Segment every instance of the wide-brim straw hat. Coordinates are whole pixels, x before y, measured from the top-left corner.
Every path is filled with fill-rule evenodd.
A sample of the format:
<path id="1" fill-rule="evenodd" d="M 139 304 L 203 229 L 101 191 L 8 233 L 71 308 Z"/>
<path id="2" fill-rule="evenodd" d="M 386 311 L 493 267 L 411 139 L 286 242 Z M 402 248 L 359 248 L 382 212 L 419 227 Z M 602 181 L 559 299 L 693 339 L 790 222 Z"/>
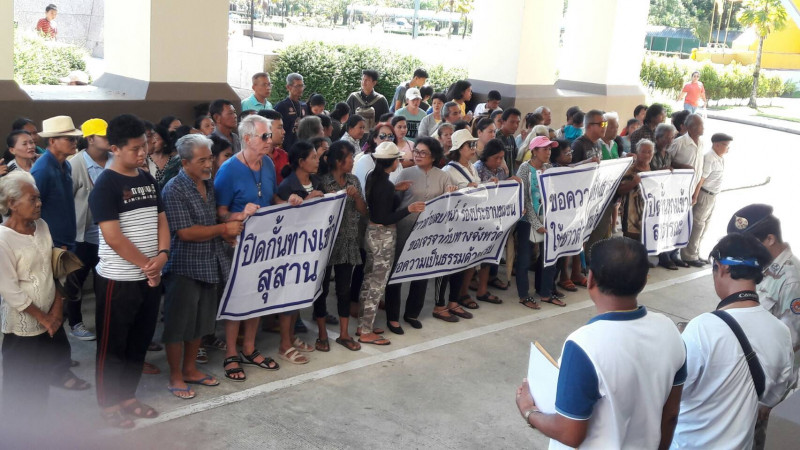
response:
<path id="1" fill-rule="evenodd" d="M 80 136 L 83 134 L 81 130 L 76 128 L 70 116 L 56 116 L 51 118 L 44 120 L 42 124 L 42 130 L 38 135 L 43 138 L 48 138 L 66 136 Z"/>

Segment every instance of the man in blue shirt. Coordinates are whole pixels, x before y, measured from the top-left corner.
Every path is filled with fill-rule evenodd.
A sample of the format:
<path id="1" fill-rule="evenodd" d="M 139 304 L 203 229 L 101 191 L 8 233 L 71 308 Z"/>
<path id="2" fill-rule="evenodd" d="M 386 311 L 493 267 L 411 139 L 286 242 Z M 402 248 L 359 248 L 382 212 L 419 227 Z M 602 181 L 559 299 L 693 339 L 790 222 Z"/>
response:
<path id="1" fill-rule="evenodd" d="M 82 134 L 81 130 L 75 128 L 72 119 L 68 116 L 57 116 L 43 121 L 43 131 L 39 133 L 42 138 L 47 139 L 47 150 L 34 164 L 31 171 L 41 195 L 42 207 L 42 217 L 50 228 L 54 246 L 63 248 L 71 251 L 75 251 L 76 228 L 76 220 L 71 167 L 67 159 L 76 153 L 77 143 L 77 137 Z"/>
<path id="2" fill-rule="evenodd" d="M 271 93 L 272 85 L 269 75 L 263 71 L 252 75 L 252 88 L 254 92 L 251 96 L 241 102 L 242 111 L 252 110 L 257 112 L 264 109 L 272 109 L 273 107 L 271 103 L 268 99 Z"/>

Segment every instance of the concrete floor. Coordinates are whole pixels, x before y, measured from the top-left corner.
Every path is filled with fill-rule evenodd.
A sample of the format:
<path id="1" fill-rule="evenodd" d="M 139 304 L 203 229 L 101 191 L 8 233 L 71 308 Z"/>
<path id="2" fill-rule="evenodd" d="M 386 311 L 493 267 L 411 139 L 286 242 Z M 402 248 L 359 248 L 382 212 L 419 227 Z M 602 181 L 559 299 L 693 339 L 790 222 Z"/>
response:
<path id="1" fill-rule="evenodd" d="M 17 448 L 104 448 L 127 449 L 158 448 L 278 448 L 282 449 L 337 448 L 547 448 L 548 440 L 537 431 L 526 427 L 515 408 L 514 393 L 527 371 L 529 341 L 538 340 L 557 358 L 565 337 L 595 314 L 585 289 L 568 296 L 566 309 L 544 304 L 539 312 L 518 305 L 513 289 L 498 293 L 506 302 L 502 305 L 482 304 L 474 319 L 450 324 L 430 318 L 433 302 L 429 291 L 421 331 L 405 326 L 405 336 L 386 335 L 393 343 L 386 347 L 364 346 L 361 352 L 351 352 L 332 342 L 331 353 L 310 353 L 311 363 L 299 367 L 280 361 L 281 369 L 274 373 L 246 366 L 248 381 L 236 384 L 223 379 L 222 352 L 210 350 L 210 363 L 199 367 L 224 381 L 217 387 L 198 387 L 195 400 L 180 400 L 167 393 L 168 375 L 144 375 L 139 391 L 140 399 L 158 409 L 162 415 L 153 421 L 138 420 L 136 429 L 123 432 L 106 428 L 99 417 L 93 389 L 82 393 L 51 389 L 48 412 L 58 426 L 43 431 L 33 423 L 30 430 L 18 430 L 15 434 L 33 437 Z M 772 203 L 784 224 L 784 236 L 790 243 L 797 234 L 797 208 L 786 193 L 795 191 L 797 186 L 786 162 L 799 160 L 793 151 L 800 146 L 800 137 L 736 124 L 707 121 L 706 139 L 714 132 L 726 131 L 735 137 L 730 156 L 726 156 L 726 186 L 735 187 L 756 184 L 769 174 L 773 182 L 763 187 L 722 193 L 702 248 L 706 253 L 723 233 L 732 211 L 755 201 Z M 708 269 L 682 269 L 674 273 L 658 268 L 651 271 L 649 283 L 639 300 L 652 311 L 666 313 L 674 321 L 688 320 L 717 305 Z M 72 341 L 74 358 L 81 363 L 75 372 L 94 384 L 95 342 Z M 276 357 L 277 334 L 259 333 L 257 344 L 264 354 Z M 148 353 L 148 360 L 166 371 L 164 352 Z M 93 328 L 93 300 L 84 303 L 85 321 Z M 315 327 L 301 338 L 312 344 L 317 335 Z M 376 324 L 383 326 L 386 317 L 380 311 Z M 310 310 L 300 313 L 309 326 Z M 0 439 L 0 448 L 6 448 L 8 435 Z M 328 327 L 332 340 L 338 327 Z"/>

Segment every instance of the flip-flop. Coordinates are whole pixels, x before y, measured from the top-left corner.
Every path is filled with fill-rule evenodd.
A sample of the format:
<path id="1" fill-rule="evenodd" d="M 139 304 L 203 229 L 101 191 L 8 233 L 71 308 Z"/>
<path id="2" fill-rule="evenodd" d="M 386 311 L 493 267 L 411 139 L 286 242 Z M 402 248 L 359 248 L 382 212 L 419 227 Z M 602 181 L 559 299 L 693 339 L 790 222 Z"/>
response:
<path id="1" fill-rule="evenodd" d="M 361 349 L 361 346 L 355 341 L 352 338 L 344 339 L 340 337 L 336 338 L 336 342 L 345 347 L 349 350 L 353 351 L 357 351 Z"/>
<path id="2" fill-rule="evenodd" d="M 207 386 L 211 387 L 212 386 L 217 386 L 221 383 L 217 380 L 211 375 L 205 374 L 205 376 L 198 380 L 183 380 L 186 384 L 190 384 Z"/>
<path id="3" fill-rule="evenodd" d="M 494 304 L 502 304 L 503 302 L 502 300 L 495 296 L 487 292 L 487 293 L 481 296 L 476 296 L 477 301 L 481 301 Z"/>
<path id="4" fill-rule="evenodd" d="M 153 408 L 137 400 L 125 406 L 121 406 L 122 412 L 128 415 L 140 418 L 153 419 L 158 417 L 159 413 Z"/>
<path id="5" fill-rule="evenodd" d="M 588 279 L 586 278 L 581 279 L 583 280 L 571 280 L 574 285 L 576 286 L 587 287 L 588 283 Z"/>
<path id="6" fill-rule="evenodd" d="M 380 337 L 380 338 L 370 341 L 365 341 L 361 339 L 358 340 L 358 342 L 366 344 L 369 344 L 381 346 L 390 345 L 391 342 L 387 339 Z"/>
<path id="7" fill-rule="evenodd" d="M 156 366 L 153 364 L 146 362 L 144 362 L 143 366 L 142 373 L 148 375 L 156 375 L 161 373 L 160 369 Z"/>
<path id="8" fill-rule="evenodd" d="M 316 339 L 315 345 L 315 349 L 318 351 L 323 352 L 329 352 L 330 350 L 329 340 L 327 338 L 325 339 Z"/>
<path id="9" fill-rule="evenodd" d="M 570 292 L 577 292 L 577 288 L 574 283 L 570 280 L 565 280 L 567 281 L 562 281 L 557 283 L 557 286 L 562 288 Z"/>
<path id="10" fill-rule="evenodd" d="M 179 388 L 167 386 L 167 388 L 174 396 L 184 400 L 193 399 L 196 395 L 196 393 L 192 391 L 190 387 L 185 388 Z M 184 396 L 178 394 L 184 392 L 190 395 Z"/>
<path id="11" fill-rule="evenodd" d="M 510 283 L 504 282 L 498 278 L 495 277 L 487 283 L 491 286 L 501 290 L 506 290 L 510 287 L 509 286 Z"/>
<path id="12" fill-rule="evenodd" d="M 541 298 L 540 301 L 546 303 L 552 304 L 556 306 L 562 307 L 566 307 L 568 305 L 565 303 L 557 298 Z"/>

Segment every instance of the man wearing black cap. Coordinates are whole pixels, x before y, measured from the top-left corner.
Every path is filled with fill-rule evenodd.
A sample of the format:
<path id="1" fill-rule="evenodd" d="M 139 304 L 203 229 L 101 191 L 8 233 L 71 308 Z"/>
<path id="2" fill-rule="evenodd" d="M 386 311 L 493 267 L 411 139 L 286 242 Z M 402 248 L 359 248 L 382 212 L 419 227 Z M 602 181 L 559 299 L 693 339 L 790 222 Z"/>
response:
<path id="1" fill-rule="evenodd" d="M 755 286 L 763 280 L 763 271 L 771 262 L 771 255 L 758 240 L 745 234 L 733 233 L 722 238 L 711 253 L 713 267 L 712 274 L 715 291 L 721 300 L 714 312 L 701 314 L 689 322 L 682 334 L 687 353 L 687 374 L 681 398 L 680 410 L 671 448 L 752 448 L 759 406 L 771 408 L 782 400 L 792 380 L 792 366 L 791 337 L 788 328 L 763 308 Z M 755 352 L 755 358 L 749 354 L 751 350 Z"/>
<path id="2" fill-rule="evenodd" d="M 717 133 L 712 136 L 712 150 L 705 154 L 701 172 L 696 175 L 700 177 L 692 197 L 693 209 L 693 221 L 690 239 L 688 245 L 681 252 L 683 261 L 694 267 L 701 267 L 708 262 L 699 257 L 699 247 L 714 208 L 716 196 L 721 190 L 722 179 L 724 170 L 724 164 L 723 155 L 727 153 L 732 137 L 723 133 Z"/>
<path id="3" fill-rule="evenodd" d="M 794 354 L 794 373 L 797 374 L 800 345 L 800 260 L 793 254 L 789 245 L 782 240 L 780 221 L 772 214 L 773 210 L 772 206 L 761 204 L 752 204 L 741 209 L 732 216 L 727 227 L 727 233 L 743 233 L 753 235 L 766 247 L 772 258 L 771 263 L 764 273 L 764 278 L 758 285 L 756 290 L 759 296 L 761 305 L 790 329 Z M 760 414 L 756 429 L 756 446 L 764 440 L 768 410 Z"/>

